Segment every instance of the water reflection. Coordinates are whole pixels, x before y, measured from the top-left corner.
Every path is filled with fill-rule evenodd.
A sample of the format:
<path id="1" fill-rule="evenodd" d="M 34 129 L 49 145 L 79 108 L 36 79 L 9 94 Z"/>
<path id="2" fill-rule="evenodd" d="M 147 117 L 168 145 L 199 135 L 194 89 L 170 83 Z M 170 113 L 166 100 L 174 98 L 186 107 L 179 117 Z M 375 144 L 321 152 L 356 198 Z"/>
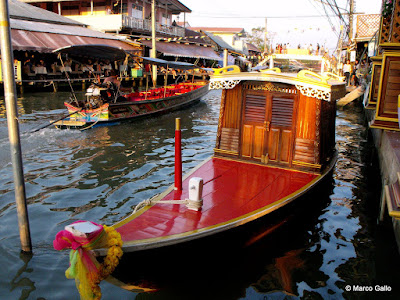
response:
<path id="1" fill-rule="evenodd" d="M 1 98 L 0 99 L 0 121 L 6 120 L 6 109 L 5 100 Z M 17 98 L 17 110 L 19 115 L 25 115 L 25 111 L 22 100 L 21 98 Z"/>
<path id="2" fill-rule="evenodd" d="M 32 258 L 32 254 L 23 253 L 21 252 L 19 257 L 22 262 L 23 262 L 23 266 L 20 268 L 12 279 L 10 283 L 11 289 L 11 291 L 18 290 L 22 289 L 21 294 L 22 295 L 18 298 L 21 300 L 26 299 L 28 299 L 32 291 L 36 290 L 35 284 L 31 279 L 30 280 L 28 275 L 33 272 L 33 269 L 28 267 L 29 263 Z M 29 274 L 24 274 L 24 273 L 28 273 Z"/>

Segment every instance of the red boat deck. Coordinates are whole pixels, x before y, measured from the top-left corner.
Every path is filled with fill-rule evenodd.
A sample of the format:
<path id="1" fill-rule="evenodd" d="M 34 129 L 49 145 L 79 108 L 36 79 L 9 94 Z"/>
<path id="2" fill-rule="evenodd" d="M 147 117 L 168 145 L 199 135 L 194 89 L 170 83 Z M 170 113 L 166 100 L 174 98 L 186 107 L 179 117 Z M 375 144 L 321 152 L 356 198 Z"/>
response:
<path id="1" fill-rule="evenodd" d="M 139 215 L 140 211 L 115 226 L 120 233 L 125 244 L 135 244 L 151 239 L 152 243 L 171 238 L 167 236 L 181 237 L 241 221 L 250 216 L 266 210 L 270 207 L 280 203 L 304 190 L 315 182 L 320 175 L 230 160 L 213 157 L 188 177 L 183 183 L 183 192 L 172 191 L 161 200 L 188 199 L 188 182 L 191 177 L 200 177 L 204 180 L 203 195 L 203 206 L 200 212 L 188 210 L 185 205 L 159 203 L 149 208 L 143 213 Z"/>

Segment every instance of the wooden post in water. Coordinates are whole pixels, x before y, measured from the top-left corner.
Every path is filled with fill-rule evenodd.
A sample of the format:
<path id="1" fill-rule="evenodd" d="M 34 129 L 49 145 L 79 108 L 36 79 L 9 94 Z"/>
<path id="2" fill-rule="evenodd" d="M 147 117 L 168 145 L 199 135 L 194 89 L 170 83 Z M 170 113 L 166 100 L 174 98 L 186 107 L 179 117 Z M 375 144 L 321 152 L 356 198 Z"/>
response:
<path id="1" fill-rule="evenodd" d="M 176 120 L 175 125 L 176 123 L 175 132 L 175 186 L 175 190 L 182 191 L 182 164 L 181 143 L 181 133 L 180 122 L 180 118 L 176 118 Z"/>
<path id="2" fill-rule="evenodd" d="M 152 46 L 150 58 L 156 58 L 156 21 L 155 8 L 156 0 L 152 0 L 151 7 L 152 11 L 151 15 L 152 35 Z M 153 64 L 152 66 L 153 74 L 152 72 L 153 87 L 155 88 L 157 84 L 157 65 Z"/>
<path id="3" fill-rule="evenodd" d="M 0 0 L 0 38 L 3 74 L 4 80 L 4 91 L 6 106 L 8 128 L 11 154 L 11 158 L 13 169 L 15 192 L 15 196 L 17 208 L 19 228 L 22 252 L 31 252 L 32 248 L 31 241 L 25 189 L 23 171 L 21 148 L 19 133 L 18 117 L 16 101 L 17 97 L 14 74 L 13 55 L 11 44 L 11 34 L 8 9 L 8 0 Z"/>

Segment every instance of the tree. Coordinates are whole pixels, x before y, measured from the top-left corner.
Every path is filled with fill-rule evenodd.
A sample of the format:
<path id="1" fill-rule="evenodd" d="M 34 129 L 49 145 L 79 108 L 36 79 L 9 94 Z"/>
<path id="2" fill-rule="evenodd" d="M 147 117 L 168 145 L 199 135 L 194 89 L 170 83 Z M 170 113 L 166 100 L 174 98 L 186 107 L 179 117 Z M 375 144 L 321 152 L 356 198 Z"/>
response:
<path id="1" fill-rule="evenodd" d="M 247 37 L 246 42 L 254 45 L 258 48 L 263 52 L 264 50 L 264 41 L 265 31 L 265 27 L 258 27 L 252 29 L 250 34 L 247 35 Z"/>

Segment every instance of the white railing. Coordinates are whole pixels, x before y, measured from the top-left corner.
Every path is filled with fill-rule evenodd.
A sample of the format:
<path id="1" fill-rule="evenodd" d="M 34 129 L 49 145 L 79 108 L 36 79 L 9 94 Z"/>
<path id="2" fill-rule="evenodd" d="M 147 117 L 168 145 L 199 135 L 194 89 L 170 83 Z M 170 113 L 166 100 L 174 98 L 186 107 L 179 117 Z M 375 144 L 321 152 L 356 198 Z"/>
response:
<path id="1" fill-rule="evenodd" d="M 125 27 L 132 29 L 142 30 L 151 32 L 151 20 L 147 20 L 135 18 L 130 16 L 123 15 L 122 18 L 122 26 Z M 184 37 L 185 36 L 185 32 L 184 28 L 183 28 L 172 26 L 163 25 L 159 23 L 156 23 L 156 32 L 161 33 L 162 33 L 174 36 Z"/>
<path id="2" fill-rule="evenodd" d="M 110 15 L 96 15 L 74 16 L 68 16 L 72 19 L 88 25 L 92 28 L 97 29 L 103 31 L 120 31 L 124 28 L 143 31 L 149 33 L 151 32 L 151 20 L 147 20 L 136 18 L 129 16 L 118 14 L 114 14 Z M 163 25 L 159 23 L 156 23 L 156 32 L 166 34 L 171 36 L 184 37 L 185 35 L 185 29 L 180 27 L 171 26 Z"/>

